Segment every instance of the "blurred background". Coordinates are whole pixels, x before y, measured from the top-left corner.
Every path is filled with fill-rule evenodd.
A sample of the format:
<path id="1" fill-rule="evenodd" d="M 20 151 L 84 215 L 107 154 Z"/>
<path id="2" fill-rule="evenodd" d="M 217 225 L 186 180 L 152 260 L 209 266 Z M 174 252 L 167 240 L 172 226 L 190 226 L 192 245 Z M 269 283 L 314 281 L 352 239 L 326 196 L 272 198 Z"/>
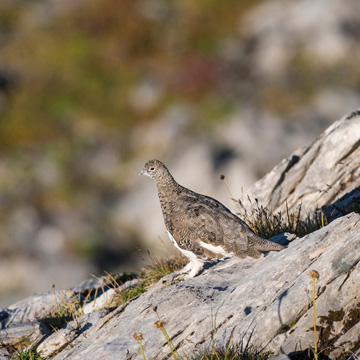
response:
<path id="1" fill-rule="evenodd" d="M 157 158 L 165 162 L 178 182 L 196 191 L 215 197 L 234 210 L 234 206 L 219 175 L 225 174 L 234 196 L 238 196 L 297 148 L 310 142 L 334 121 L 360 106 L 360 2 L 335 0 L 262 0 L 0 0 L 0 308 L 34 292 L 51 290 L 52 283 L 59 289 L 71 287 L 93 275 L 102 275 L 106 271 L 135 271 L 144 266 L 147 251 L 169 257 L 173 251 L 166 236 L 154 181 L 137 175 L 147 160 Z"/>

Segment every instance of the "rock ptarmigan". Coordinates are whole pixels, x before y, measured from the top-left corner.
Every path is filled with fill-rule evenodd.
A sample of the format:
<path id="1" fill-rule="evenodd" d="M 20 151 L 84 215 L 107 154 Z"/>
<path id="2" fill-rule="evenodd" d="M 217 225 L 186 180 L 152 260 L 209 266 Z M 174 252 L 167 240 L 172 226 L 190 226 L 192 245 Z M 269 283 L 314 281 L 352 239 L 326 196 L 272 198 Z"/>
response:
<path id="1" fill-rule="evenodd" d="M 235 255 L 240 258 L 250 257 L 259 258 L 262 251 L 281 250 L 286 247 L 257 236 L 246 223 L 215 199 L 192 191 L 182 186 L 176 182 L 165 165 L 160 160 L 149 160 L 139 174 L 148 176 L 156 181 L 160 203 L 167 231 L 171 240 L 178 250 L 190 260 L 188 265 L 183 269 L 181 273 L 190 272 L 185 278 L 191 278 L 197 275 L 202 269 L 205 261 Z"/>

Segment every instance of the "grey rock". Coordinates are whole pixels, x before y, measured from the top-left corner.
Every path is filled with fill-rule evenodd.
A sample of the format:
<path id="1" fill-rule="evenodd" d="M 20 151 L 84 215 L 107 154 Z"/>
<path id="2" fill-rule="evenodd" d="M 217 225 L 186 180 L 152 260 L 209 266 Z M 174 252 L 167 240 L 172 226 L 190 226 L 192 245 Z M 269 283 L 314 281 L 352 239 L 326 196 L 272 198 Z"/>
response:
<path id="1" fill-rule="evenodd" d="M 351 209 L 355 209 L 355 208 L 360 206 L 360 187 L 356 188 L 339 199 L 332 204 L 323 208 L 324 215 L 328 218 L 334 218 L 343 215 Z"/>
<path id="2" fill-rule="evenodd" d="M 299 238 L 294 234 L 290 233 L 284 233 L 271 237 L 270 240 L 272 241 L 282 245 L 288 245 L 289 243 L 290 242 L 295 240 Z"/>
<path id="3" fill-rule="evenodd" d="M 103 293 L 97 297 L 97 298 L 83 306 L 82 310 L 84 314 L 88 314 L 106 307 L 107 305 L 111 303 L 112 299 L 116 296 L 116 290 L 114 289 L 109 289 L 109 290 Z"/>
<path id="4" fill-rule="evenodd" d="M 102 309 L 107 308 L 111 305 L 114 298 L 118 294 L 122 291 L 131 288 L 133 288 L 138 284 L 139 280 L 137 279 L 133 279 L 125 282 L 125 283 L 118 287 L 113 289 L 112 288 L 108 290 L 101 294 L 101 292 L 97 294 L 100 294 L 94 300 L 85 304 L 82 309 L 83 313 L 86 314 Z"/>
<path id="5" fill-rule="evenodd" d="M 283 76 L 288 73 L 291 63 L 292 57 L 302 51 L 306 52 L 311 58 L 325 66 L 331 66 L 343 59 L 354 45 L 355 38 L 345 30 L 358 22 L 356 15 L 360 8 L 359 3 L 354 2 L 349 6 L 341 8 L 337 0 L 332 0 L 317 3 L 316 8 L 310 0 L 303 0 L 293 3 L 280 0 L 266 2 L 257 7 L 247 16 L 243 26 L 245 36 L 252 37 L 254 44 L 251 50 L 253 58 L 252 68 L 258 78 L 266 77 L 267 78 Z M 321 16 L 322 22 L 318 21 Z M 264 57 L 268 61 L 263 61 Z"/>
<path id="6" fill-rule="evenodd" d="M 151 308 L 157 305 L 159 317 L 166 322 L 165 327 L 180 355 L 190 354 L 203 349 L 210 349 L 212 344 L 211 333 L 215 329 L 214 344 L 225 345 L 232 336 L 232 342 L 244 348 L 252 346 L 277 353 L 304 350 L 313 345 L 311 297 L 312 299 L 312 281 L 308 273 L 313 268 L 321 274 L 316 284 L 316 306 L 318 326 L 321 326 L 320 316 L 328 316 L 331 310 L 336 311 L 343 308 L 345 321 L 358 302 L 360 274 L 360 252 L 353 249 L 360 249 L 360 215 L 350 214 L 334 221 L 327 226 L 309 235 L 291 242 L 288 248 L 278 253 L 273 253 L 258 260 L 250 259 L 241 260 L 234 258 L 219 262 L 194 279 L 167 286 L 161 281 L 146 293 L 127 304 L 116 315 L 114 314 L 93 333 L 71 348 L 64 350 L 57 355 L 55 359 L 91 359 L 95 358 L 110 359 L 116 356 L 121 359 L 135 359 L 141 357 L 139 346 L 132 336 L 136 332 L 141 332 L 144 337 L 143 344 L 146 356 L 153 359 L 166 359 L 170 351 L 160 331 L 153 326 L 158 317 Z M 287 325 L 297 320 L 296 325 L 289 329 Z M 339 328 L 346 333 L 343 322 Z"/>
<path id="7" fill-rule="evenodd" d="M 76 286 L 70 289 L 72 292 L 77 293 L 88 290 L 96 290 L 94 289 L 105 291 L 110 287 L 106 283 L 112 282 L 108 276 L 102 276 L 100 277 L 94 277 L 90 279 L 85 280 Z M 119 290 L 130 287 L 134 287 L 138 280 L 134 277 L 137 277 L 135 273 L 121 273 L 117 274 L 111 274 L 114 278 L 114 286 L 115 284 L 116 278 L 124 278 L 123 281 L 117 280 L 122 282 L 127 278 L 131 279 L 126 281 L 120 286 L 119 285 Z M 0 315 L 1 317 L 1 312 Z"/>
<path id="8" fill-rule="evenodd" d="M 73 342 L 77 337 L 81 336 L 86 339 L 87 334 L 95 322 L 107 315 L 107 311 L 98 311 L 87 315 L 83 315 L 67 323 L 60 329 L 56 331 L 50 336 L 49 336 L 36 348 L 40 355 L 47 358 L 56 354 L 69 344 L 73 344 Z"/>
<path id="9" fill-rule="evenodd" d="M 16 325 L 34 321 L 48 317 L 53 317 L 58 313 L 57 306 L 61 307 L 63 305 L 67 304 L 72 301 L 71 299 L 72 295 L 69 291 L 63 290 L 59 291 L 37 294 L 20 301 L 10 306 L 0 313 L 0 320 L 3 319 L 0 323 L 1 328 L 10 328 Z"/>
<path id="10" fill-rule="evenodd" d="M 0 360 L 8 360 L 12 357 L 11 356 L 5 348 L 0 348 Z"/>
<path id="11" fill-rule="evenodd" d="M 334 348 L 332 352 L 330 353 L 330 357 L 331 359 L 335 359 L 340 358 L 340 356 L 344 353 L 351 353 L 355 350 L 353 350 L 354 344 L 358 343 L 359 339 L 360 329 L 360 322 L 356 324 L 348 331 L 343 335 L 338 338 L 338 339 L 334 344 Z M 360 355 L 360 349 L 354 353 L 354 356 L 356 356 L 356 352 Z"/>
<path id="12" fill-rule="evenodd" d="M 50 331 L 45 325 L 38 321 L 34 321 L 18 325 L 16 325 L 9 328 L 0 330 L 0 342 L 2 346 L 7 345 L 16 345 L 24 339 L 31 342 L 35 342 L 40 339 L 50 334 Z"/>
<path id="13" fill-rule="evenodd" d="M 100 288 L 104 287 L 104 277 L 93 277 L 93 278 L 85 280 L 71 289 L 73 291 L 77 293 L 85 290 L 92 289 L 102 289 Z"/>
<path id="14" fill-rule="evenodd" d="M 4 349 L 0 349 L 0 360 L 7 360 L 11 359 L 11 355 Z"/>
<path id="15" fill-rule="evenodd" d="M 359 186 L 360 166 L 360 112 L 354 112 L 336 122 L 331 126 L 310 145 L 299 149 L 282 161 L 268 174 L 262 179 L 255 183 L 247 192 L 251 199 L 257 198 L 260 205 L 267 207 L 275 212 L 286 211 L 286 206 L 293 212 L 301 204 L 304 213 L 308 214 L 319 208 L 329 205 Z M 247 208 L 253 207 L 245 196 L 242 200 Z"/>

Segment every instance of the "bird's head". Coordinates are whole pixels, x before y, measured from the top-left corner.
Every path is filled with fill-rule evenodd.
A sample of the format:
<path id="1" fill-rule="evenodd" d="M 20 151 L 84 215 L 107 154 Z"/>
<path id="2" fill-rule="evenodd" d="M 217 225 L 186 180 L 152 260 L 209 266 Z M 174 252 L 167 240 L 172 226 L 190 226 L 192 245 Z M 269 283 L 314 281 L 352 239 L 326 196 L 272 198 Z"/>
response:
<path id="1" fill-rule="evenodd" d="M 139 175 L 143 175 L 148 176 L 156 181 L 160 175 L 165 171 L 167 172 L 167 168 L 165 166 L 161 161 L 155 159 L 147 162 L 144 166 Z"/>

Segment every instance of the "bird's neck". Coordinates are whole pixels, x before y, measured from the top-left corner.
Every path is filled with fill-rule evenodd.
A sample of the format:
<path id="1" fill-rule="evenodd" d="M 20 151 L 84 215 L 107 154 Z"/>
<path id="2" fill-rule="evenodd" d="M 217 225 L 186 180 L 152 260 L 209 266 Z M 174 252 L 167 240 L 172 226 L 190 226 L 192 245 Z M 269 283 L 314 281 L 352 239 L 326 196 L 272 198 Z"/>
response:
<path id="1" fill-rule="evenodd" d="M 169 196 L 180 192 L 182 188 L 175 180 L 170 173 L 171 172 L 167 172 L 162 174 L 161 178 L 156 182 L 159 195 L 165 195 Z"/>

